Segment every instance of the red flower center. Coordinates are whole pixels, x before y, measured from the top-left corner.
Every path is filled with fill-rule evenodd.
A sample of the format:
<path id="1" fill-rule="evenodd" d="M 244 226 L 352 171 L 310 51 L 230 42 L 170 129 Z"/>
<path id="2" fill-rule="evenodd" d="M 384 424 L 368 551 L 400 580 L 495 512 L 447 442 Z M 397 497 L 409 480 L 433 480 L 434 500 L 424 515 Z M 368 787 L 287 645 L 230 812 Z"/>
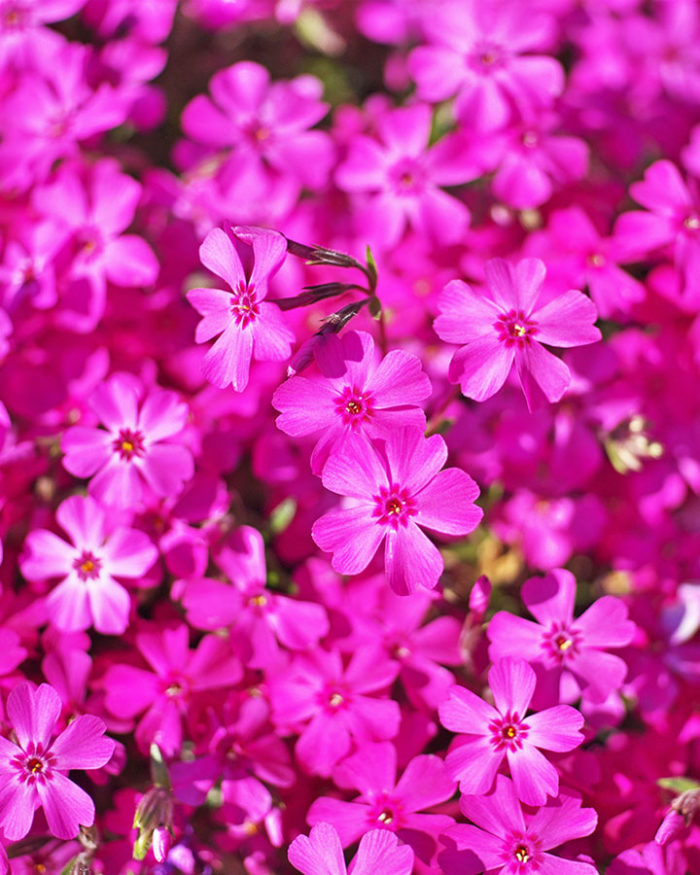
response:
<path id="1" fill-rule="evenodd" d="M 253 284 L 245 285 L 242 280 L 233 292 L 231 308 L 234 320 L 241 328 L 245 328 L 254 321 L 259 315 L 259 307 L 255 295 L 255 288 Z"/>
<path id="2" fill-rule="evenodd" d="M 141 431 L 124 428 L 119 431 L 119 435 L 113 442 L 113 448 L 114 452 L 118 453 L 122 460 L 130 461 L 135 457 L 141 457 L 145 454 L 144 439 Z"/>
<path id="3" fill-rule="evenodd" d="M 357 428 L 372 418 L 374 411 L 373 397 L 371 392 L 362 392 L 355 386 L 346 386 L 341 394 L 335 398 L 335 412 L 340 416 L 344 425 L 348 425 L 353 429 Z"/>
<path id="4" fill-rule="evenodd" d="M 530 319 L 520 310 L 512 309 L 506 313 L 500 314 L 494 324 L 499 340 L 509 347 L 515 346 L 522 348 L 530 344 L 532 336 L 537 333 L 537 323 Z"/>
<path id="5" fill-rule="evenodd" d="M 496 751 L 507 750 L 513 751 L 522 749 L 524 740 L 528 737 L 529 726 L 522 722 L 517 712 L 512 713 L 508 712 L 505 716 L 493 720 L 489 725 L 491 736 L 490 740 L 491 744 Z"/>
<path id="6" fill-rule="evenodd" d="M 390 526 L 396 530 L 401 526 L 407 526 L 409 519 L 417 513 L 415 501 L 406 489 L 391 485 L 389 489 L 381 487 L 378 495 L 374 495 L 375 507 L 372 513 L 379 523 Z"/>
<path id="7" fill-rule="evenodd" d="M 557 663 L 561 663 L 568 659 L 572 658 L 579 653 L 581 642 L 581 633 L 577 630 L 569 627 L 564 623 L 561 622 L 553 624 L 544 637 L 544 645 L 547 652 Z"/>
<path id="8" fill-rule="evenodd" d="M 81 581 L 93 580 L 99 577 L 102 565 L 102 560 L 94 555 L 91 551 L 83 551 L 73 562 L 73 567 L 77 572 L 78 576 Z"/>

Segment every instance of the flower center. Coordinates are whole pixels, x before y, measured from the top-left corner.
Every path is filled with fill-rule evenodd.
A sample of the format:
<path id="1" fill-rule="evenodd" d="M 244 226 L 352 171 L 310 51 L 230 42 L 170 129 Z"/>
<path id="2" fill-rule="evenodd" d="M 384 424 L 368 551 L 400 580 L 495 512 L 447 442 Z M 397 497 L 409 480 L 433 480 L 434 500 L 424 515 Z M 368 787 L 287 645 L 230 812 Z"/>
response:
<path id="1" fill-rule="evenodd" d="M 695 231 L 700 229 L 700 216 L 693 214 L 684 219 L 683 225 L 686 230 Z"/>
<path id="2" fill-rule="evenodd" d="M 568 659 L 572 658 L 578 653 L 581 642 L 581 634 L 575 629 L 570 628 L 565 624 L 560 622 L 554 624 L 545 634 L 543 643 L 545 648 L 549 654 L 557 663 L 561 663 Z"/>
<path id="3" fill-rule="evenodd" d="M 334 692 L 329 696 L 328 703 L 332 709 L 336 709 L 341 706 L 344 702 L 344 697 L 338 692 Z"/>
<path id="4" fill-rule="evenodd" d="M 396 163 L 391 170 L 391 176 L 397 194 L 413 195 L 423 190 L 424 174 L 423 170 L 417 161 L 409 158 L 405 158 Z"/>
<path id="5" fill-rule="evenodd" d="M 387 824 L 391 824 L 394 819 L 394 815 L 392 811 L 388 809 L 383 809 L 377 817 L 377 819 L 380 823 Z"/>
<path id="6" fill-rule="evenodd" d="M 389 526 L 396 530 L 401 526 L 407 526 L 409 519 L 417 513 L 415 501 L 406 489 L 391 485 L 389 489 L 381 487 L 378 495 L 374 495 L 375 506 L 372 514 L 381 524 Z"/>
<path id="7" fill-rule="evenodd" d="M 249 605 L 252 607 L 264 607 L 267 603 L 268 600 L 266 595 L 261 594 L 250 598 L 249 601 Z"/>
<path id="8" fill-rule="evenodd" d="M 93 580 L 99 577 L 102 565 L 102 560 L 97 557 L 90 551 L 83 551 L 73 562 L 73 567 L 77 572 L 78 576 L 81 581 Z"/>
<path id="9" fill-rule="evenodd" d="M 493 720 L 489 725 L 491 733 L 490 741 L 495 750 L 508 750 L 513 751 L 522 749 L 524 740 L 528 737 L 529 726 L 522 722 L 517 712 L 509 712 L 504 716 Z"/>
<path id="10" fill-rule="evenodd" d="M 335 411 L 341 418 L 343 424 L 355 429 L 372 418 L 374 411 L 373 397 L 371 392 L 363 392 L 355 386 L 346 386 L 341 393 L 335 399 Z"/>
<path id="11" fill-rule="evenodd" d="M 523 863 L 528 862 L 531 858 L 528 848 L 524 845 L 519 845 L 515 850 L 514 855 L 518 862 Z"/>
<path id="12" fill-rule="evenodd" d="M 145 455 L 144 439 L 141 431 L 124 428 L 119 431 L 119 435 L 113 442 L 113 448 L 114 452 L 118 453 L 121 459 L 127 461 L 131 461 L 134 456 L 141 457 Z"/>
<path id="13" fill-rule="evenodd" d="M 234 320 L 241 328 L 245 328 L 255 320 L 259 314 L 259 308 L 255 296 L 255 288 L 252 284 L 247 286 L 241 281 L 238 285 L 237 289 L 233 291 L 231 308 Z"/>
<path id="14" fill-rule="evenodd" d="M 531 338 L 538 332 L 537 323 L 530 319 L 520 310 L 512 309 L 506 313 L 500 314 L 494 324 L 499 340 L 509 347 L 515 346 L 522 348 L 530 344 Z"/>
<path id="15" fill-rule="evenodd" d="M 34 774 L 42 772 L 44 768 L 44 764 L 43 761 L 35 757 L 32 757 L 27 761 L 26 766 L 27 770 Z"/>
<path id="16" fill-rule="evenodd" d="M 593 253 L 588 256 L 587 262 L 593 267 L 599 268 L 605 265 L 605 258 L 602 254 L 598 253 Z"/>
<path id="17" fill-rule="evenodd" d="M 539 143 L 539 138 L 537 133 L 533 131 L 529 130 L 523 133 L 521 137 L 521 142 L 523 146 L 527 149 L 534 149 Z"/>

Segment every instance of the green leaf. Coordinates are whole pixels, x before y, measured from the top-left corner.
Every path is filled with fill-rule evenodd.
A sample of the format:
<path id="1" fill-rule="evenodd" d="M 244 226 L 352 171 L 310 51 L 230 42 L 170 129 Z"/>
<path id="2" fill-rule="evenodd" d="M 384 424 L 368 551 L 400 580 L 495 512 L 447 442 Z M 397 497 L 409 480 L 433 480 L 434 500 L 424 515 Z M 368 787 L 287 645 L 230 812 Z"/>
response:
<path id="1" fill-rule="evenodd" d="M 657 780 L 658 785 L 665 789 L 671 790 L 680 794 L 686 791 L 700 789 L 700 783 L 687 777 L 666 777 Z"/>

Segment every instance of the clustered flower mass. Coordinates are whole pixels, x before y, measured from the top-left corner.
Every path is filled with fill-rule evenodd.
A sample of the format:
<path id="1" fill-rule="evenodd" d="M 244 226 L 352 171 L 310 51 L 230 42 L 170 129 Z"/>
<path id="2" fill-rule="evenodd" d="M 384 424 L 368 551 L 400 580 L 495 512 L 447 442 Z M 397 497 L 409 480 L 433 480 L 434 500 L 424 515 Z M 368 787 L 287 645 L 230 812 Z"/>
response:
<path id="1" fill-rule="evenodd" d="M 0 0 L 0 875 L 689 875 L 700 871 L 700 8 L 688 0 Z"/>

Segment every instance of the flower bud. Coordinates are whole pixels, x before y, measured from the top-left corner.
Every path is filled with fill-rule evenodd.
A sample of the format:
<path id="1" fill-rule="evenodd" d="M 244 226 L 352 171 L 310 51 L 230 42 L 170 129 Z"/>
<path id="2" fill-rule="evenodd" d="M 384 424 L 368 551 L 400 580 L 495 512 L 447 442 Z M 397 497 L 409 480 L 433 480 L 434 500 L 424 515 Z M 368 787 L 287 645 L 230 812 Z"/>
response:
<path id="1" fill-rule="evenodd" d="M 172 844 L 172 837 L 170 831 L 164 827 L 158 827 L 153 831 L 152 844 L 153 854 L 157 862 L 161 863 L 165 861 Z"/>

